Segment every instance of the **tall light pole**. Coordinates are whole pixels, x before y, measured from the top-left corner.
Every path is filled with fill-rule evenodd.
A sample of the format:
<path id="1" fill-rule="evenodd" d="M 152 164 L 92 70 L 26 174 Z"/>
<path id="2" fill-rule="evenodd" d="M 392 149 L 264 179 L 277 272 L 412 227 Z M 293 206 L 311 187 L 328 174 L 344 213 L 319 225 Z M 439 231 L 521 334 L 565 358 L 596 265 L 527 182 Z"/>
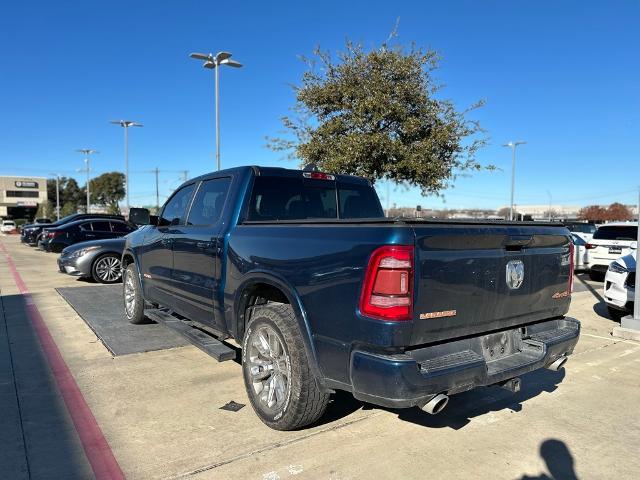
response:
<path id="1" fill-rule="evenodd" d="M 553 219 L 551 218 L 552 212 L 552 196 L 549 190 L 546 190 L 547 196 L 548 194 L 549 202 L 548 217 L 548 221 L 550 221 Z"/>
<path id="2" fill-rule="evenodd" d="M 203 67 L 209 69 L 214 69 L 215 73 L 215 102 L 216 146 L 216 156 L 217 170 L 221 170 L 220 151 L 220 133 L 219 110 L 219 67 L 223 65 L 238 68 L 242 67 L 242 64 L 229 58 L 233 55 L 228 52 L 218 52 L 215 56 L 210 53 L 209 54 L 199 53 L 191 53 L 190 57 L 194 59 L 203 61 Z"/>
<path id="3" fill-rule="evenodd" d="M 524 141 L 511 141 L 508 143 L 501 146 L 508 147 L 512 149 L 512 165 L 511 188 L 510 215 L 510 220 L 513 221 L 514 205 L 515 174 L 516 152 L 517 146 L 522 145 L 527 143 Z"/>
<path id="4" fill-rule="evenodd" d="M 77 149 L 76 151 L 83 154 L 84 156 L 85 169 L 80 171 L 86 171 L 86 213 L 90 213 L 90 155 L 100 153 L 96 150 L 90 149 Z"/>
<path id="5" fill-rule="evenodd" d="M 143 127 L 143 124 L 136 122 L 128 120 L 119 120 L 117 121 L 110 121 L 110 123 L 119 125 L 124 128 L 124 144 L 125 166 L 125 176 L 126 198 L 126 206 L 128 211 L 130 207 L 130 200 L 129 177 L 129 170 L 128 147 L 128 127 Z"/>
<path id="6" fill-rule="evenodd" d="M 57 173 L 50 173 L 50 175 L 55 175 L 56 183 L 56 219 L 60 221 L 60 215 L 59 194 L 59 183 L 60 175 Z"/>

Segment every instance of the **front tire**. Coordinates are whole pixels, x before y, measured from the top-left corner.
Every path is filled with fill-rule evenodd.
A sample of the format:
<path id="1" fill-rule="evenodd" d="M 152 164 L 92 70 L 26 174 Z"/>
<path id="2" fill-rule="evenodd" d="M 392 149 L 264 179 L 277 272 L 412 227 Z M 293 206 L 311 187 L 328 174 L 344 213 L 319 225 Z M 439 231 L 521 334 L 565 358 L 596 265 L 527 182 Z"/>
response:
<path id="1" fill-rule="evenodd" d="M 244 337 L 242 355 L 243 376 L 247 393 L 254 410 L 263 423 L 276 430 L 294 430 L 316 422 L 324 413 L 329 401 L 329 394 L 321 390 L 317 384 L 309 366 L 309 362 L 293 309 L 287 304 L 273 303 L 255 308 Z"/>
<path id="2" fill-rule="evenodd" d="M 142 294 L 139 281 L 137 268 L 135 263 L 130 263 L 124 271 L 123 280 L 123 291 L 124 313 L 125 318 L 131 323 L 135 325 L 149 323 L 144 315 L 144 307 L 145 303 Z"/>
<path id="3" fill-rule="evenodd" d="M 91 273 L 92 278 L 97 282 L 107 284 L 112 284 L 121 281 L 122 277 L 122 269 L 120 256 L 112 253 L 107 253 L 97 258 L 93 263 Z"/>

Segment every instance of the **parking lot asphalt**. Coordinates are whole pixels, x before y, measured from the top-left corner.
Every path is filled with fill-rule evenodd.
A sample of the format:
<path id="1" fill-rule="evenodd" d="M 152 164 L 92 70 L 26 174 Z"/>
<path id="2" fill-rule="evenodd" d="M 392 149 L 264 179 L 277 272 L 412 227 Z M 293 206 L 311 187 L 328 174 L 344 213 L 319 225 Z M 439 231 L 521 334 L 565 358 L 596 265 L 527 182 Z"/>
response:
<path id="1" fill-rule="evenodd" d="M 21 245 L 17 236 L 2 236 L 0 242 L 0 470 L 5 478 L 92 478 L 117 478 L 120 471 L 128 478 L 258 479 L 459 478 L 539 479 L 548 478 L 639 478 L 640 460 L 637 453 L 640 442 L 640 343 L 610 337 L 616 323 L 608 318 L 600 296 L 602 285 L 578 275 L 570 315 L 582 320 L 582 337 L 563 372 L 537 371 L 522 377 L 522 391 L 516 395 L 492 386 L 453 396 L 446 411 L 434 417 L 417 410 L 386 410 L 356 401 L 348 394 L 337 393 L 326 415 L 317 426 L 295 432 L 276 432 L 264 426 L 252 412 L 244 390 L 240 365 L 233 361 L 218 363 L 191 345 L 114 357 L 54 288 L 96 286 L 56 272 L 56 256 Z M 248 405 L 236 412 L 219 409 L 231 400 Z M 53 347 L 59 351 L 61 364 L 51 364 Z M 30 318 L 35 310 L 42 319 L 41 330 Z M 55 345 L 42 344 L 44 335 L 49 334 Z M 21 287 L 16 280 L 16 272 L 25 284 Z M 74 384 L 81 399 L 72 396 Z M 82 401 L 89 409 L 83 414 Z"/>

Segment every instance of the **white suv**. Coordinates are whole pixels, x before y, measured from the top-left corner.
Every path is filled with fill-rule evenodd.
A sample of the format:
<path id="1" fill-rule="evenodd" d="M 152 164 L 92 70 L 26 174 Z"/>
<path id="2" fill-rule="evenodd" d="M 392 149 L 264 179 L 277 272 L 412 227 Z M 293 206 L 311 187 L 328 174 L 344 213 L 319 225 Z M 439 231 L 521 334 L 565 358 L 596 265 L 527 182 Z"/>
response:
<path id="1" fill-rule="evenodd" d="M 631 253 L 631 245 L 637 241 L 638 226 L 637 222 L 617 222 L 603 225 L 597 229 L 592 239 L 586 246 L 588 253 L 588 262 L 590 277 L 593 280 L 603 280 L 604 276 L 611 262 L 625 255 Z"/>
<path id="2" fill-rule="evenodd" d="M 16 229 L 16 225 L 14 221 L 10 220 L 3 220 L 1 225 L 0 227 L 0 231 L 3 233 L 11 233 L 15 231 Z"/>

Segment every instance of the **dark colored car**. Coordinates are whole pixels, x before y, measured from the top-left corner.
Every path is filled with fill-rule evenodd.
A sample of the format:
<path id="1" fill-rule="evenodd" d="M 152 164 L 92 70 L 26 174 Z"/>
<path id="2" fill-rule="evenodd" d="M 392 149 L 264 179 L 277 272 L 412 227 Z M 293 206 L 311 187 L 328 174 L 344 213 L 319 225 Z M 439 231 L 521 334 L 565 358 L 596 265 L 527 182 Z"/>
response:
<path id="1" fill-rule="evenodd" d="M 135 325 L 149 318 L 177 326 L 184 318 L 201 327 L 198 334 L 184 333 L 207 352 L 201 333 L 204 329 L 223 340 L 232 336 L 242 347 L 242 371 L 248 396 L 257 416 L 270 427 L 282 430 L 299 428 L 320 419 L 334 390 L 346 390 L 362 401 L 393 408 L 418 407 L 431 414 L 441 412 L 451 395 L 485 385 L 499 385 L 516 392 L 521 388 L 519 376 L 542 367 L 559 370 L 579 339 L 580 322 L 565 316 L 570 306 L 573 275 L 573 247 L 568 230 L 560 223 L 385 218 L 373 186 L 365 178 L 277 168 L 239 167 L 195 178 L 181 185 L 165 203 L 158 220 L 128 235 L 123 256 L 123 301 L 126 318 Z M 131 219 L 139 224 L 150 223 L 149 211 L 132 208 Z M 209 354 L 220 359 L 234 358 L 219 353 L 225 346 L 219 341 Z"/>
<path id="2" fill-rule="evenodd" d="M 110 218 L 124 220 L 123 215 L 93 214 L 72 214 L 52 223 L 37 223 L 24 225 L 21 231 L 21 242 L 36 247 L 41 239 L 41 235 L 44 228 L 55 228 L 66 224 L 72 222 L 86 218 Z"/>
<path id="3" fill-rule="evenodd" d="M 60 253 L 65 248 L 71 245 L 85 241 L 107 239 L 122 237 L 135 230 L 136 226 L 122 220 L 102 218 L 97 218 L 76 221 L 54 228 L 45 227 L 40 244 L 45 251 Z"/>
<path id="4" fill-rule="evenodd" d="M 115 238 L 106 240 L 86 241 L 64 248 L 58 260 L 58 265 L 61 272 L 74 276 L 86 278 L 91 278 L 96 281 L 102 283 L 115 283 L 121 281 L 121 258 L 125 243 L 125 238 Z"/>

